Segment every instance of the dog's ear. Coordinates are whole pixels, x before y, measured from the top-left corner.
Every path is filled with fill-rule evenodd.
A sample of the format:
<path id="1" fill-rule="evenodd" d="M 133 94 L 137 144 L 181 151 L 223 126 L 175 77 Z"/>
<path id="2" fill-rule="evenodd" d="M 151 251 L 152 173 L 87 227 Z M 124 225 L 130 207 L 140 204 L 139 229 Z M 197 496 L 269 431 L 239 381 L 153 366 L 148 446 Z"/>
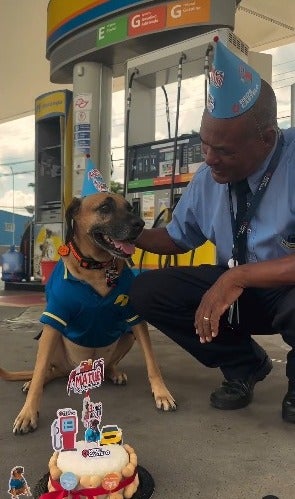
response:
<path id="1" fill-rule="evenodd" d="M 78 198 L 74 197 L 69 205 L 66 210 L 65 217 L 66 224 L 65 239 L 65 243 L 67 243 L 73 239 L 74 233 L 74 217 L 78 214 L 81 204 L 81 198 Z"/>

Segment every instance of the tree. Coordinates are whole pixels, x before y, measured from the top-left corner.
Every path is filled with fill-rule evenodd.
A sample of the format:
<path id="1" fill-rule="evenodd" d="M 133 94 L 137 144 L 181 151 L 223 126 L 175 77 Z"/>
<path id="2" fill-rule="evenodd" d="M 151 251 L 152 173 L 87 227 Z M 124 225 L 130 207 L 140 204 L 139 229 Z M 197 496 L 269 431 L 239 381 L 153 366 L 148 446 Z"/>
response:
<path id="1" fill-rule="evenodd" d="M 122 183 L 114 181 L 111 181 L 110 190 L 115 193 L 123 194 L 124 188 Z"/>

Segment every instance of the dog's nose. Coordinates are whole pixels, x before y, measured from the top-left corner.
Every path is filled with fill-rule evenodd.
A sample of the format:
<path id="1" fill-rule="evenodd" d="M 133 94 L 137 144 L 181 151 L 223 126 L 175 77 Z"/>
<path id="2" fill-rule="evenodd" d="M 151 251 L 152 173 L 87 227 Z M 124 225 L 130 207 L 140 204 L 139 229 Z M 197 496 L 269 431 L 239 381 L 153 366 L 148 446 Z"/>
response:
<path id="1" fill-rule="evenodd" d="M 143 220 L 137 217 L 137 218 L 133 220 L 132 225 L 132 227 L 136 229 L 140 229 L 144 227 L 145 223 Z"/>

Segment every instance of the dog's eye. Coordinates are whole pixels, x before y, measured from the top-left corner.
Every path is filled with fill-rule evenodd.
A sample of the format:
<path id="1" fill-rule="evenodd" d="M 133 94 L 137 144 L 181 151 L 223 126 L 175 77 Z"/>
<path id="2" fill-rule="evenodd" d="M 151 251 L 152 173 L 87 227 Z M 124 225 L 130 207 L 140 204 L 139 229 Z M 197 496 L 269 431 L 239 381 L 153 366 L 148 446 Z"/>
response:
<path id="1" fill-rule="evenodd" d="M 111 208 L 108 204 L 104 204 L 100 206 L 99 205 L 98 211 L 103 214 L 109 214 L 111 212 Z"/>

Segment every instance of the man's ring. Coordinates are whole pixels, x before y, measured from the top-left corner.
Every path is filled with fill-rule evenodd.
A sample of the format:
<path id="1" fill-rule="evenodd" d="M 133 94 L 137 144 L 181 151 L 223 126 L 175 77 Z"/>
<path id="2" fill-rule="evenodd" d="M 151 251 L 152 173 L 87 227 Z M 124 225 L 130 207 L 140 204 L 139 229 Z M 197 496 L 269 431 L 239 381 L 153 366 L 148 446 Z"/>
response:
<path id="1" fill-rule="evenodd" d="M 204 316 L 203 319 L 203 320 L 207 321 L 211 320 L 209 318 Z"/>

